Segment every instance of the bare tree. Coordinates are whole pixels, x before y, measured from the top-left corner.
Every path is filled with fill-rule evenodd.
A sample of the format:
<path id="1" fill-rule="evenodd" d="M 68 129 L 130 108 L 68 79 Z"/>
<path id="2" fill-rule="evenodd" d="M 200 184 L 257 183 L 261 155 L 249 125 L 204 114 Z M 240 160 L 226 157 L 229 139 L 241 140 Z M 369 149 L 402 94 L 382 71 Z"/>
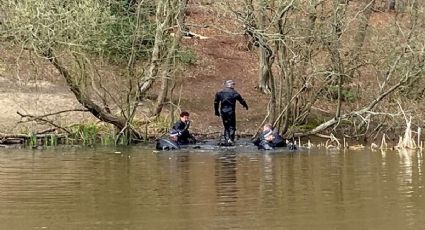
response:
<path id="1" fill-rule="evenodd" d="M 175 18 L 176 22 L 172 24 L 176 24 L 175 35 L 172 39 L 171 45 L 165 48 L 163 52 L 166 52 L 166 56 L 162 66 L 160 77 L 161 81 L 161 87 L 156 103 L 155 107 L 152 114 L 154 117 L 159 115 L 163 108 L 165 102 L 167 98 L 170 94 L 170 82 L 175 80 L 175 67 L 176 63 L 175 57 L 182 37 L 184 25 L 185 16 L 184 11 L 186 7 L 188 0 L 182 1 L 176 1 L 169 7 L 177 7 L 174 11 L 178 13 Z"/>
<path id="2" fill-rule="evenodd" d="M 4 25 L 5 31 L 9 32 L 7 36 L 15 42 L 47 59 L 58 71 L 64 78 L 70 89 L 80 103 L 84 107 L 100 120 L 111 124 L 118 128 L 120 135 L 127 136 L 129 140 L 142 138 L 134 123 L 140 99 L 156 78 L 161 63 L 166 63 L 165 73 L 170 69 L 170 61 L 179 41 L 177 36 L 172 37 L 172 29 L 179 27 L 178 22 L 182 9 L 179 0 L 159 0 L 154 2 L 136 1 L 129 1 L 131 9 L 127 7 L 121 8 L 122 4 L 118 0 L 106 2 L 95 0 L 76 1 L 66 2 L 55 0 L 47 2 L 40 0 L 28 2 L 24 1 L 20 2 L 6 0 L 2 0 L 2 4 L 8 13 Z M 119 68 L 125 66 L 124 71 L 118 70 L 105 76 L 100 72 L 99 59 L 106 59 L 107 64 L 113 63 Z M 156 9 L 155 20 L 151 18 L 151 9 L 152 4 Z M 150 63 L 145 71 L 145 65 L 146 61 Z M 153 36 L 154 42 L 150 42 Z"/>
<path id="3" fill-rule="evenodd" d="M 410 12 L 411 20 L 405 20 L 401 17 L 395 19 L 394 28 L 387 29 L 370 25 L 372 16 L 381 12 L 374 12 L 375 0 L 371 0 L 356 4 L 351 4 L 347 1 L 336 0 L 331 2 L 318 0 L 302 1 L 260 1 L 245 1 L 249 8 L 259 5 L 274 6 L 259 11 L 254 24 L 237 10 L 233 10 L 244 25 L 256 25 L 267 22 L 263 27 L 251 26 L 253 40 L 267 44 L 273 52 L 278 61 L 269 63 L 268 68 L 273 70 L 271 76 L 276 76 L 271 83 L 276 89 L 270 96 L 269 109 L 266 120 L 272 118 L 273 123 L 279 126 L 283 132 L 291 132 L 291 126 L 305 124 L 312 114 L 311 109 L 317 104 L 317 100 L 328 100 L 334 110 L 332 118 L 306 134 L 315 134 L 322 131 L 339 126 L 343 120 L 349 120 L 355 123 L 354 132 L 361 129 L 366 130 L 365 124 L 369 124 L 373 118 L 379 119 L 381 113 L 375 113 L 379 104 L 384 103 L 386 98 L 402 89 L 423 73 L 419 70 L 422 65 L 422 53 L 418 51 L 410 52 L 400 51 L 397 46 L 404 43 L 408 47 L 418 47 L 407 44 L 417 44 L 420 40 L 421 35 L 411 37 L 407 39 L 406 33 L 420 34 L 414 31 L 418 22 L 417 9 Z M 357 95 L 351 89 L 358 84 L 364 84 L 362 79 L 370 79 L 375 72 L 382 73 L 387 77 L 380 78 L 373 84 L 380 87 L 381 93 L 373 97 L 368 88 L 361 88 Z M 350 110 L 352 100 L 356 100 L 358 110 Z M 392 66 L 386 72 L 381 69 L 385 66 Z M 405 65 L 406 61 L 410 63 L 409 68 Z M 397 41 L 388 39 L 397 37 Z M 367 97 L 361 99 L 361 93 Z M 363 103 L 369 100 L 373 103 Z M 328 109 L 327 114 L 332 114 Z M 382 32 L 386 33 L 382 38 Z"/>
<path id="4" fill-rule="evenodd" d="M 251 0 L 245 0 L 244 12 L 235 12 L 238 16 L 242 23 L 245 29 L 245 34 L 249 36 L 251 41 L 255 45 L 253 46 L 259 47 L 259 66 L 260 70 L 259 73 L 258 88 L 262 93 L 269 94 L 271 93 L 270 82 L 273 77 L 273 74 L 271 70 L 274 60 L 274 55 L 273 50 L 270 44 L 268 38 L 264 34 L 264 30 L 269 26 L 267 22 L 268 18 L 265 12 L 269 10 L 269 4 L 268 0 L 261 0 L 257 3 Z"/>

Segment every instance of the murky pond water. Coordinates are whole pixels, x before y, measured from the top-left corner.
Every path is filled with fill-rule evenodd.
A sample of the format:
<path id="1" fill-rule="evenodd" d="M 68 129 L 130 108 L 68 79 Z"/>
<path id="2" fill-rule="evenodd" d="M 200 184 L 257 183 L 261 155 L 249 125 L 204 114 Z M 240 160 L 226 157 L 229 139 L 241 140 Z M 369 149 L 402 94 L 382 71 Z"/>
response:
<path id="1" fill-rule="evenodd" d="M 421 154 L 415 152 L 403 153 L 393 152 L 349 151 L 303 150 L 295 152 L 269 153 L 253 151 L 247 152 L 236 150 L 163 152 L 157 153 L 146 147 L 117 148 L 60 148 L 45 150 L 10 150 L 0 149 L 0 229 L 194 229 L 381 229 L 425 229 L 424 161 Z"/>

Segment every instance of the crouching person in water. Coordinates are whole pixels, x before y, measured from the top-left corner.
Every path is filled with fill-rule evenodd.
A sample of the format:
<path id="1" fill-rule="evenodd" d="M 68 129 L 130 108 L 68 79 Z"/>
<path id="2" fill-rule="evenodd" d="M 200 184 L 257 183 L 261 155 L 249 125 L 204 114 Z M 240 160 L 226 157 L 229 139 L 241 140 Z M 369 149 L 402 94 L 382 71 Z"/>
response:
<path id="1" fill-rule="evenodd" d="M 172 130 L 174 130 L 178 132 L 178 140 L 177 140 L 180 145 L 195 144 L 196 140 L 193 136 L 189 131 L 190 124 L 191 122 L 189 118 L 190 114 L 185 111 L 180 114 L 180 120 L 179 120 L 172 126 Z"/>
<path id="2" fill-rule="evenodd" d="M 273 149 L 277 147 L 286 147 L 287 145 L 286 140 L 275 130 L 271 124 L 268 124 L 264 125 L 262 133 L 260 134 L 258 138 L 254 140 L 254 144 L 260 149 L 269 150 Z"/>
<path id="3" fill-rule="evenodd" d="M 175 150 L 180 149 L 180 145 L 178 141 L 178 135 L 179 135 L 178 131 L 172 129 L 169 133 L 169 137 L 168 139 L 164 138 L 161 138 L 157 140 L 156 147 L 157 150 Z"/>

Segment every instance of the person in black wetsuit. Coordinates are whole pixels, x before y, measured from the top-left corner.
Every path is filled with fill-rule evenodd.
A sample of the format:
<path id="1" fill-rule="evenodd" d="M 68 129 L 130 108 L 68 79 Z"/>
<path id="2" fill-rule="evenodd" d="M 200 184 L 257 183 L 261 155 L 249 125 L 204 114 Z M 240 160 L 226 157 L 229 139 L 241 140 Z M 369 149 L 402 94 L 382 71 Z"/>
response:
<path id="1" fill-rule="evenodd" d="M 178 131 L 172 129 L 169 133 L 169 137 L 168 139 L 162 138 L 158 139 L 156 143 L 156 149 L 159 150 L 175 150 L 180 149 L 180 146 L 178 142 Z"/>
<path id="2" fill-rule="evenodd" d="M 236 122 L 236 109 L 235 111 L 236 101 L 238 101 L 248 111 L 248 106 L 246 102 L 238 92 L 234 88 L 235 82 L 232 80 L 227 80 L 225 83 L 225 88 L 222 90 L 216 93 L 214 103 L 215 116 L 221 116 L 224 127 L 224 134 L 225 144 L 229 145 L 233 145 L 235 140 Z"/>
<path id="3" fill-rule="evenodd" d="M 260 149 L 270 150 L 275 148 L 276 147 L 286 147 L 287 145 L 286 141 L 277 131 L 271 124 L 265 124 L 262 133 L 254 140 L 254 144 Z"/>
<path id="4" fill-rule="evenodd" d="M 177 131 L 178 133 L 178 141 L 180 145 L 194 144 L 196 143 L 196 139 L 190 134 L 189 130 L 190 124 L 191 122 L 189 118 L 190 114 L 187 112 L 185 111 L 180 114 L 180 120 L 177 121 L 172 127 L 172 129 Z"/>

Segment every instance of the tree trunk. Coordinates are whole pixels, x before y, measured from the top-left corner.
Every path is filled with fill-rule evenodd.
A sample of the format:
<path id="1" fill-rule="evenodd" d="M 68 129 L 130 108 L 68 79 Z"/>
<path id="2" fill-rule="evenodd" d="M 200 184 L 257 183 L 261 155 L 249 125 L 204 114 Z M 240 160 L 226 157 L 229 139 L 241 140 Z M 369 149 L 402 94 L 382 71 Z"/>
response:
<path id="1" fill-rule="evenodd" d="M 367 3 L 360 17 L 359 23 L 358 27 L 357 32 L 354 37 L 354 45 L 352 49 L 353 54 L 352 57 L 352 62 L 351 60 L 352 65 L 356 65 L 358 61 L 358 59 L 361 53 L 361 50 L 364 44 L 365 39 L 367 34 L 367 30 L 369 26 L 369 22 L 375 5 L 376 0 L 372 0 L 368 3 Z M 356 70 L 352 67 L 352 71 Z M 350 76 L 352 76 L 352 73 L 349 73 Z"/>
<path id="2" fill-rule="evenodd" d="M 284 116 L 273 122 L 275 123 L 279 123 L 279 128 L 282 133 L 286 133 L 289 127 L 290 116 L 293 111 L 290 104 L 290 99 L 292 98 L 294 85 L 293 70 L 291 65 L 293 64 L 290 59 L 288 55 L 288 49 L 286 46 L 286 35 L 285 29 L 287 30 L 285 23 L 288 13 L 293 7 L 294 0 L 290 2 L 280 2 L 279 13 L 279 17 L 277 21 L 277 30 L 280 36 L 280 40 L 276 42 L 278 52 L 278 56 L 279 60 L 278 63 L 281 77 L 282 81 L 280 83 L 281 99 L 281 105 L 286 104 Z"/>
<path id="3" fill-rule="evenodd" d="M 277 98 L 276 91 L 276 83 L 272 72 L 271 71 L 271 65 L 269 68 L 269 76 L 270 94 L 270 104 L 269 111 L 270 115 L 269 119 L 269 123 L 273 123 L 275 120 L 277 115 L 276 112 L 277 103 L 276 96 Z"/>
<path id="4" fill-rule="evenodd" d="M 345 9 L 341 8 L 341 6 L 338 1 L 334 1 L 334 22 L 333 33 L 330 39 L 329 43 L 328 48 L 330 52 L 333 72 L 333 75 L 336 77 L 338 101 L 337 102 L 337 107 L 335 113 L 335 118 L 339 118 L 341 114 L 342 99 L 342 89 L 344 81 L 343 79 L 345 75 L 344 66 L 343 60 L 342 60 L 339 48 L 340 46 L 340 38 L 343 32 L 342 23 L 345 17 Z"/>
<path id="5" fill-rule="evenodd" d="M 161 81 L 161 87 L 152 116 L 158 116 L 162 110 L 167 97 L 168 95 L 170 79 L 174 79 L 174 74 L 172 71 L 174 65 L 175 67 L 175 55 L 182 37 L 182 27 L 184 24 L 184 20 L 185 16 L 184 11 L 186 7 L 187 0 L 182 1 L 176 0 L 174 4 L 177 4 L 177 8 L 172 10 L 176 12 L 177 18 L 176 24 L 177 28 L 176 33 L 173 39 L 171 47 L 167 49 L 168 54 L 167 54 L 165 62 L 162 66 L 162 70 L 160 75 Z"/>
<path id="6" fill-rule="evenodd" d="M 269 83 L 270 83 L 271 65 L 272 49 L 268 46 L 267 41 L 265 41 L 263 36 L 260 33 L 259 35 L 261 38 L 259 43 L 260 51 L 260 55 L 259 64 L 260 66 L 258 87 L 260 91 L 266 94 L 271 94 Z M 259 33 L 265 32 L 264 30 L 266 19 L 266 15 L 267 11 L 266 11 L 268 4 L 267 0 L 260 0 L 260 14 L 258 17 L 258 25 Z"/>
<path id="7" fill-rule="evenodd" d="M 60 73 L 65 79 L 68 85 L 78 101 L 83 106 L 91 113 L 97 118 L 102 121 L 112 124 L 120 130 L 129 129 L 133 137 L 140 140 L 142 137 L 137 131 L 130 127 L 128 127 L 128 122 L 125 118 L 115 116 L 108 112 L 89 98 L 74 81 L 70 73 L 60 61 L 58 60 L 53 52 L 50 48 L 46 53 L 43 54 L 54 66 Z"/>
<path id="8" fill-rule="evenodd" d="M 260 91 L 266 94 L 270 94 L 271 93 L 269 84 L 270 80 L 270 76 L 271 72 L 270 67 L 270 63 L 271 53 L 264 47 L 260 47 L 260 57 L 259 62 L 260 66 L 258 87 Z"/>
<path id="9" fill-rule="evenodd" d="M 388 0 L 388 9 L 392 11 L 395 11 L 396 4 L 396 0 Z"/>
<path id="10" fill-rule="evenodd" d="M 151 61 L 147 71 L 144 77 L 144 81 L 139 88 L 140 88 L 140 94 L 142 95 L 149 89 L 150 89 L 153 83 L 157 77 L 159 65 L 161 61 L 161 52 L 164 43 L 166 30 L 170 28 L 170 21 L 173 15 L 169 8 L 168 1 L 166 0 L 160 0 L 157 6 L 156 17 L 157 29 L 156 27 L 154 46 L 153 44 Z M 165 11 L 165 16 L 163 15 Z"/>

